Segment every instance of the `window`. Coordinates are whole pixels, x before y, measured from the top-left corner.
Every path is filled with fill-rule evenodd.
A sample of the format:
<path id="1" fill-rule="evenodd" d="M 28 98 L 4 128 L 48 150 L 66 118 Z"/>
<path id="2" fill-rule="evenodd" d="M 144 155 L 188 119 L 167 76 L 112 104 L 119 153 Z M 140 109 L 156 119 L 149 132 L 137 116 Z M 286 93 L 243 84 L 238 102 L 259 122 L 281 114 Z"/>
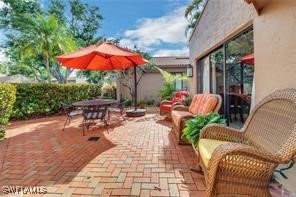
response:
<path id="1" fill-rule="evenodd" d="M 200 78 L 199 83 L 199 92 L 204 93 L 209 93 L 210 91 L 210 67 L 209 56 L 206 56 L 200 60 L 198 65 L 199 65 Z"/>
<path id="2" fill-rule="evenodd" d="M 220 113 L 222 113 L 227 119 L 231 126 L 238 127 L 242 126 L 242 124 L 246 119 L 250 110 L 254 71 L 254 65 L 247 65 L 242 63 L 240 59 L 245 56 L 253 53 L 253 31 L 251 27 L 245 31 L 239 34 L 214 51 L 204 57 L 198 61 L 198 82 L 199 92 L 206 93 L 210 92 L 221 95 L 223 103 Z"/>
<path id="3" fill-rule="evenodd" d="M 184 90 L 184 81 L 182 80 L 175 80 L 174 84 L 176 91 L 180 91 Z M 183 73 L 174 73 L 172 74 L 179 75 L 183 76 Z"/>

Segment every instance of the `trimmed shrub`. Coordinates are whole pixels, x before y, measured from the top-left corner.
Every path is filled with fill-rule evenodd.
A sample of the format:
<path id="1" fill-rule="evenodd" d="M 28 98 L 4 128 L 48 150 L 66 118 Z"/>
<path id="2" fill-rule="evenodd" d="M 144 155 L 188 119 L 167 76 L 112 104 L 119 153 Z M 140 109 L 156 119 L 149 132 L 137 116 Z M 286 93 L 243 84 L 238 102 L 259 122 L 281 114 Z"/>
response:
<path id="1" fill-rule="evenodd" d="M 16 84 L 16 101 L 14 105 L 12 114 L 11 118 L 23 119 L 32 117 L 37 116 L 41 116 L 53 114 L 60 112 L 61 108 L 60 102 L 62 102 L 70 104 L 76 101 L 98 98 L 101 94 L 101 87 L 97 85 L 83 84 Z"/>
<path id="2" fill-rule="evenodd" d="M 16 97 L 16 87 L 10 84 L 0 84 L 0 139 L 4 137 L 5 133 L 5 127 L 8 123 L 13 107 Z"/>

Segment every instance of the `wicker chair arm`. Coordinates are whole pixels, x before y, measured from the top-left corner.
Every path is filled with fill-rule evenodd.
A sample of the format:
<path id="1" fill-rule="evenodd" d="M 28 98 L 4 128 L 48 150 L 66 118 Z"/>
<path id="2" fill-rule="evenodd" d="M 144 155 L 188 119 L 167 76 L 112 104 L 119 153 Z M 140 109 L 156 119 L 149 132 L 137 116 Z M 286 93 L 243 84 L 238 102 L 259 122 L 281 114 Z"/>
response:
<path id="1" fill-rule="evenodd" d="M 200 139 L 204 138 L 225 141 L 240 143 L 247 144 L 252 144 L 244 137 L 244 133 L 236 129 L 228 127 L 223 125 L 217 124 L 212 124 L 205 126 L 201 131 L 200 135 Z"/>
<path id="2" fill-rule="evenodd" d="M 258 160 L 262 160 L 262 161 L 276 164 L 284 162 L 280 158 L 270 153 L 256 147 L 244 144 L 238 143 L 233 143 L 229 143 L 223 144 L 217 147 L 213 153 L 209 164 L 211 164 L 212 160 L 219 160 L 223 159 L 228 160 L 226 157 L 233 155 L 238 158 L 239 157 L 243 157 L 252 158 Z M 243 161 L 242 159 L 240 162 Z"/>
<path id="3" fill-rule="evenodd" d="M 215 179 L 218 173 L 232 173 L 234 177 L 248 178 L 257 179 L 263 179 L 269 181 L 275 168 L 280 162 L 279 158 L 265 151 L 252 146 L 236 143 L 227 143 L 222 145 L 221 145 L 215 149 L 212 155 L 207 168 L 209 177 L 207 192 L 211 192 L 215 183 Z"/>
<path id="4" fill-rule="evenodd" d="M 172 104 L 172 101 L 167 100 L 163 100 L 162 102 L 161 100 L 160 106 L 163 105 L 168 104 Z"/>
<path id="5" fill-rule="evenodd" d="M 185 124 L 187 120 L 194 118 L 194 117 L 193 113 L 192 115 L 187 115 L 183 117 L 182 116 L 182 120 L 184 123 Z"/>
<path id="6" fill-rule="evenodd" d="M 181 111 L 189 111 L 189 107 L 182 105 L 175 105 L 177 106 L 173 106 L 172 109 L 172 110 Z"/>

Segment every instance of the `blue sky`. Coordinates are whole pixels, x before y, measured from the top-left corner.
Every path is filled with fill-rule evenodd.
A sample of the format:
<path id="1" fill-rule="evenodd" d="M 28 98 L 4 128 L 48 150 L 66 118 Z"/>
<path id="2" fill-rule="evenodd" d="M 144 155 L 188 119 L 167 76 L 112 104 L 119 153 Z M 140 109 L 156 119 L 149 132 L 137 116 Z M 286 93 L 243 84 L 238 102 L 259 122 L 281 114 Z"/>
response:
<path id="1" fill-rule="evenodd" d="M 109 38 L 121 38 L 121 45 L 131 48 L 135 45 L 143 50 L 148 51 L 151 55 L 156 56 L 184 55 L 188 55 L 187 39 L 185 36 L 184 32 L 187 22 L 184 16 L 184 10 L 190 1 L 191 0 L 82 0 L 89 4 L 98 6 L 103 17 L 102 26 L 98 33 L 101 36 Z M 47 0 L 39 0 L 45 9 L 48 5 Z"/>
<path id="2" fill-rule="evenodd" d="M 104 18 L 102 25 L 98 33 L 100 35 L 109 38 L 121 38 L 121 45 L 131 48 L 135 45 L 140 48 L 147 51 L 152 55 L 158 56 L 175 55 L 188 55 L 187 39 L 185 36 L 184 32 L 187 22 L 184 16 L 184 10 L 190 0 L 84 0 L 86 3 L 100 7 L 100 11 Z M 41 0 L 45 7 L 47 0 Z"/>

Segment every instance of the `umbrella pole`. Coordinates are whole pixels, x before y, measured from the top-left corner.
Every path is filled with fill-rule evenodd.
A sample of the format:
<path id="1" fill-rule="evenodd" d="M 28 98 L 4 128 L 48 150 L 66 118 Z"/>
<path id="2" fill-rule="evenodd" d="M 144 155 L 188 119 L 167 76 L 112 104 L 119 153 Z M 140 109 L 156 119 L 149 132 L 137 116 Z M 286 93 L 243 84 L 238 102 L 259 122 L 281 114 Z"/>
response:
<path id="1" fill-rule="evenodd" d="M 136 69 L 136 65 L 134 65 L 134 89 L 135 87 L 134 94 L 134 111 L 137 111 L 137 76 Z"/>

